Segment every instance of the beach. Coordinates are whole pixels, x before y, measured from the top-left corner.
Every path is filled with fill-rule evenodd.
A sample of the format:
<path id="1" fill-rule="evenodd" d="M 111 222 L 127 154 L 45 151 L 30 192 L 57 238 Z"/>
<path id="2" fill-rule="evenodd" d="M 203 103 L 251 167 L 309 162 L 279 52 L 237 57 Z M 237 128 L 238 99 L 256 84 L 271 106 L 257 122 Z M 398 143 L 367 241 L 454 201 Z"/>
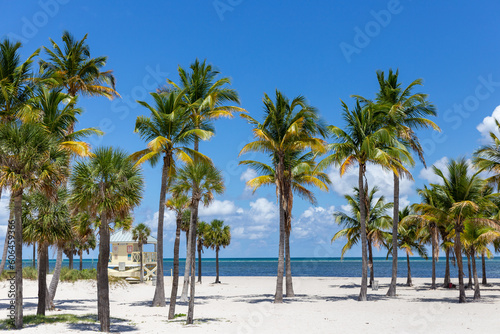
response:
<path id="1" fill-rule="evenodd" d="M 489 288 L 481 286 L 482 299 L 478 302 L 472 302 L 473 290 L 466 290 L 468 304 L 458 304 L 458 289 L 446 289 L 430 290 L 430 278 L 414 278 L 414 287 L 404 287 L 405 278 L 399 278 L 398 298 L 385 297 L 390 278 L 379 278 L 379 291 L 368 290 L 368 302 L 360 302 L 356 300 L 359 293 L 360 278 L 316 277 L 294 277 L 295 298 L 286 298 L 283 304 L 272 304 L 276 281 L 275 277 L 221 277 L 222 284 L 213 284 L 214 277 L 203 277 L 203 283 L 196 285 L 194 325 L 185 325 L 184 315 L 172 321 L 167 320 L 168 302 L 171 286 L 171 277 L 164 277 L 167 300 L 167 308 L 150 308 L 154 290 L 152 283 L 112 285 L 110 292 L 111 332 L 136 333 L 279 333 L 383 333 L 498 333 L 498 321 L 496 315 L 500 310 L 500 279 L 491 279 Z M 97 313 L 96 281 L 79 281 L 75 283 L 60 282 L 55 299 L 56 311 L 48 311 L 46 315 L 67 314 L 85 315 Z M 30 325 L 22 329 L 21 333 L 86 333 L 99 330 L 99 323 L 82 323 L 74 324 L 59 323 Z M 24 315 L 36 314 L 37 301 L 37 281 L 24 280 Z M 7 282 L 3 280 L 0 284 L 0 304 L 4 318 L 7 313 Z M 187 314 L 187 303 L 180 302 L 176 308 L 176 314 Z"/>

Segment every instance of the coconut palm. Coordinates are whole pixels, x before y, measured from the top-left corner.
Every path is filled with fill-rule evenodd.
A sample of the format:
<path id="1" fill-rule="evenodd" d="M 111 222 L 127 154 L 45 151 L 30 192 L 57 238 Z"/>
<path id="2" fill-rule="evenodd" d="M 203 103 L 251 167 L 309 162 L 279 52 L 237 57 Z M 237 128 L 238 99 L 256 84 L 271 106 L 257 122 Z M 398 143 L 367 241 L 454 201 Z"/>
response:
<path id="1" fill-rule="evenodd" d="M 141 223 L 132 229 L 132 236 L 133 240 L 138 242 L 138 246 L 140 251 L 140 281 L 142 284 L 144 280 L 143 257 L 143 244 L 147 244 L 147 240 L 151 233 L 151 229 L 143 223 Z"/>
<path id="2" fill-rule="evenodd" d="M 318 153 L 325 152 L 324 141 L 316 136 L 326 136 L 326 131 L 316 109 L 308 105 L 304 97 L 298 96 L 291 101 L 277 89 L 274 102 L 266 93 L 263 99 L 265 116 L 262 124 L 247 114 L 241 114 L 254 128 L 254 136 L 256 140 L 245 145 L 241 150 L 240 155 L 251 151 L 267 153 L 271 157 L 276 183 L 280 214 L 279 227 L 280 233 L 277 281 L 274 303 L 283 303 L 284 248 L 287 225 L 284 214 L 289 212 L 288 205 L 291 193 L 288 189 L 290 184 L 286 179 L 287 168 L 292 168 L 291 164 L 286 164 L 287 156 L 295 152 L 310 149 L 316 150 Z"/>
<path id="3" fill-rule="evenodd" d="M 422 148 L 416 135 L 414 130 L 421 128 L 432 128 L 439 131 L 438 126 L 425 117 L 437 115 L 435 107 L 428 100 L 428 95 L 421 93 L 413 93 L 414 88 L 423 84 L 423 79 L 416 79 L 405 88 L 403 88 L 398 80 L 399 71 L 394 72 L 390 68 L 386 78 L 384 71 L 377 70 L 377 77 L 379 85 L 379 90 L 376 95 L 375 103 L 377 108 L 383 111 L 386 115 L 386 124 L 396 129 L 394 135 L 398 141 L 416 153 L 425 167 L 425 161 Z M 399 208 L 399 181 L 401 174 L 393 172 L 394 184 L 393 235 L 397 235 L 398 231 L 399 216 L 398 212 Z M 387 296 L 396 296 L 397 266 L 397 238 L 393 238 L 393 248 L 392 276 Z"/>
<path id="4" fill-rule="evenodd" d="M 334 151 L 319 164 L 321 168 L 332 164 L 340 166 L 339 172 L 341 176 L 354 165 L 358 163 L 358 187 L 360 195 L 360 202 L 366 202 L 365 191 L 367 187 L 364 183 L 366 169 L 368 164 L 378 165 L 397 174 L 408 174 L 402 162 L 412 162 L 411 157 L 405 146 L 394 139 L 393 128 L 385 126 L 385 114 L 374 109 L 372 104 L 368 104 L 364 107 L 357 101 L 355 108 L 351 111 L 343 101 L 343 117 L 346 124 L 345 130 L 335 126 L 330 126 L 329 129 L 333 134 L 337 142 L 329 145 L 329 150 Z M 360 234 L 362 246 L 362 277 L 359 301 L 367 301 L 367 271 L 368 267 L 366 225 L 367 214 L 365 206 L 360 207 Z"/>
<path id="5" fill-rule="evenodd" d="M 187 254 L 186 259 L 190 257 L 190 270 L 191 274 L 190 283 L 190 295 L 187 319 L 187 324 L 193 324 L 195 289 L 195 264 L 196 242 L 196 237 L 198 217 L 198 209 L 200 201 L 207 207 L 213 201 L 215 194 L 223 194 L 224 188 L 222 173 L 210 163 L 204 163 L 199 161 L 186 164 L 182 169 L 180 169 L 177 173 L 172 189 L 174 195 L 187 194 L 191 195 L 190 209 L 191 213 Z M 189 262 L 186 260 L 186 265 Z"/>
<path id="6" fill-rule="evenodd" d="M 202 284 L 202 255 L 203 249 L 206 245 L 205 239 L 205 235 L 208 228 L 209 227 L 207 223 L 203 221 L 197 223 L 197 240 L 198 262 L 198 283 Z"/>
<path id="7" fill-rule="evenodd" d="M 373 246 L 378 248 L 385 243 L 387 236 L 386 230 L 390 225 L 390 216 L 387 215 L 387 211 L 391 209 L 393 204 L 385 202 L 385 196 L 380 196 L 377 200 L 375 196 L 379 190 L 376 186 L 370 190 L 366 187 L 365 192 L 365 208 L 367 216 L 366 225 L 367 244 L 369 257 L 370 277 L 370 286 L 373 282 L 374 278 Z M 350 215 L 338 211 L 333 214 L 336 222 L 344 227 L 333 236 L 332 242 L 344 237 L 348 240 L 342 249 L 341 258 L 343 258 L 346 252 L 359 242 L 361 234 L 360 215 L 361 210 L 360 205 L 360 196 L 359 189 L 354 187 L 354 196 L 348 195 L 343 196 L 347 200 L 350 210 Z"/>
<path id="8" fill-rule="evenodd" d="M 115 79 L 111 70 L 102 71 L 107 61 L 107 56 L 100 56 L 95 58 L 91 58 L 89 45 L 86 42 L 87 34 L 80 40 L 76 40 L 69 32 L 64 31 L 62 36 L 63 48 L 51 39 L 52 50 L 46 47 L 43 48 L 48 56 L 48 60 L 39 60 L 40 69 L 43 75 L 51 78 L 57 82 L 57 86 L 63 87 L 72 98 L 78 95 L 91 96 L 104 96 L 111 99 L 119 95 L 115 90 Z"/>
<path id="9" fill-rule="evenodd" d="M 48 249 L 49 245 L 54 245 L 68 239 L 72 236 L 69 221 L 69 209 L 67 203 L 67 199 L 68 195 L 65 188 L 58 188 L 56 200 L 52 200 L 44 194 L 40 192 L 35 192 L 27 194 L 23 196 L 23 239 L 28 240 L 32 240 L 38 244 L 38 257 L 39 261 L 38 274 L 38 302 L 37 315 L 45 315 L 46 307 L 46 297 L 47 288 L 46 279 L 48 264 Z"/>
<path id="10" fill-rule="evenodd" d="M 67 155 L 59 150 L 56 140 L 41 126 L 37 124 L 20 124 L 13 122 L 0 126 L 0 173 L 0 187 L 10 187 L 14 204 L 15 230 L 15 251 L 17 259 L 22 259 L 22 196 L 26 190 L 39 190 L 49 195 L 53 196 L 55 192 L 55 187 L 62 182 L 67 174 Z M 16 328 L 22 328 L 23 322 L 22 303 L 23 299 L 22 280 L 22 261 L 16 261 L 16 275 L 15 324 Z"/>
<path id="11" fill-rule="evenodd" d="M 70 201 L 75 213 L 88 212 L 92 219 L 99 219 L 100 223 L 99 230 L 98 290 L 98 316 L 101 326 L 101 331 L 110 332 L 109 286 L 107 266 L 110 249 L 110 223 L 117 220 L 126 220 L 129 216 L 132 209 L 140 204 L 142 191 L 144 186 L 141 171 L 122 150 L 104 147 L 96 149 L 93 156 L 87 161 L 77 162 L 70 180 L 72 192 Z"/>
<path id="12" fill-rule="evenodd" d="M 139 133 L 142 139 L 148 142 L 146 149 L 134 153 L 132 157 L 139 164 L 148 161 L 154 167 L 161 159 L 163 163 L 160 192 L 157 237 L 157 254 L 163 254 L 163 229 L 166 194 L 172 177 L 176 170 L 176 162 L 174 157 L 186 162 L 192 162 L 192 155 L 205 160 L 209 159 L 185 146 L 190 143 L 196 138 L 209 139 L 213 132 L 202 129 L 195 129 L 189 121 L 189 113 L 184 107 L 183 97 L 184 92 L 172 91 L 164 94 L 150 93 L 155 102 L 154 108 L 144 101 L 137 101 L 143 106 L 149 109 L 151 113 L 150 117 L 139 116 L 136 121 L 135 132 Z M 163 279 L 157 279 L 152 306 L 165 306 L 165 295 Z M 157 269 L 159 273 L 163 273 L 163 262 L 158 260 Z"/>
<path id="13" fill-rule="evenodd" d="M 207 227 L 205 231 L 205 239 L 207 247 L 215 250 L 216 254 L 216 278 L 214 283 L 221 283 L 219 279 L 219 252 L 221 247 L 224 248 L 230 244 L 231 236 L 230 230 L 230 226 L 224 224 L 223 220 L 218 220 L 214 219 Z"/>
<path id="14" fill-rule="evenodd" d="M 183 217 L 187 211 L 187 209 L 189 206 L 189 198 L 184 194 L 180 194 L 177 196 L 173 196 L 166 202 L 165 206 L 176 213 L 176 235 L 174 243 L 173 273 L 172 286 L 169 309 L 168 319 L 174 319 L 175 315 L 175 310 L 177 294 L 178 290 L 179 272 L 179 258 L 180 236 L 183 221 Z M 189 218 L 186 220 L 189 221 Z"/>

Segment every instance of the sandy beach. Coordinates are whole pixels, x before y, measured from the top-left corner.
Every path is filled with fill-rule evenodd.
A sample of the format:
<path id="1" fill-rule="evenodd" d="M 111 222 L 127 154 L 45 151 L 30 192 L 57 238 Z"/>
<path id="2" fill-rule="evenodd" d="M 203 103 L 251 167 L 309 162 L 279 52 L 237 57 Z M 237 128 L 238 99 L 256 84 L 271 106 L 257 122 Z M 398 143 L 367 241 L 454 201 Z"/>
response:
<path id="1" fill-rule="evenodd" d="M 369 290 L 369 302 L 357 302 L 360 278 L 294 277 L 295 298 L 286 298 L 285 303 L 277 305 L 272 303 L 275 277 L 222 277 L 222 284 L 212 284 L 214 277 L 205 277 L 202 284 L 196 285 L 195 324 L 190 326 L 184 325 L 185 316 L 171 321 L 167 320 L 168 308 L 150 308 L 154 288 L 151 283 L 120 286 L 113 286 L 110 291 L 111 315 L 114 319 L 111 328 L 113 332 L 134 333 L 243 333 L 383 333 L 498 333 L 498 316 L 500 309 L 500 279 L 490 279 L 491 287 L 482 287 L 482 302 L 472 302 L 473 291 L 466 290 L 470 303 L 458 304 L 458 291 L 445 289 L 429 290 L 430 278 L 415 278 L 413 287 L 398 286 L 398 299 L 384 297 L 390 278 L 380 278 L 380 289 L 376 291 Z M 67 313 L 81 315 L 97 313 L 96 298 L 96 283 L 91 281 L 80 281 L 76 283 L 60 283 L 56 297 L 56 311 L 49 311 L 47 315 Z M 86 333 L 100 329 L 98 323 L 67 324 L 58 323 L 30 326 L 23 329 L 22 333 Z M 37 292 L 37 281 L 24 281 L 25 315 L 36 314 Z M 7 306 L 7 282 L 0 282 L 0 306 L 4 311 Z M 175 313 L 187 313 L 187 303 L 179 303 Z M 165 288 L 169 296 L 171 282 L 170 277 L 165 277 Z M 406 281 L 401 277 L 400 282 Z"/>

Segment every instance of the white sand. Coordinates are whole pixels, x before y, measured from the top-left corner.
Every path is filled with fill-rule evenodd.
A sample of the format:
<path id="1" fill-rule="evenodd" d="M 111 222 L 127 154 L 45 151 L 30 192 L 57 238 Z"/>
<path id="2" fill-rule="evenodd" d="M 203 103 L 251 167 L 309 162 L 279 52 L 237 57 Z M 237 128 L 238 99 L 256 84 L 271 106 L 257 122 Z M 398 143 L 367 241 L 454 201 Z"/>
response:
<path id="1" fill-rule="evenodd" d="M 415 287 L 398 286 L 398 299 L 385 298 L 389 278 L 380 279 L 380 289 L 376 291 L 369 290 L 369 302 L 356 302 L 359 291 L 360 278 L 314 278 L 308 277 L 294 278 L 295 298 L 286 298 L 284 304 L 272 304 L 275 285 L 275 277 L 221 277 L 223 284 L 211 284 L 213 277 L 204 277 L 204 283 L 196 285 L 195 325 L 188 326 L 184 325 L 185 316 L 169 323 L 167 319 L 168 303 L 166 308 L 151 308 L 150 304 L 154 293 L 154 287 L 149 283 L 110 288 L 111 316 L 126 320 L 112 322 L 112 332 L 132 333 L 293 333 L 499 333 L 500 297 L 500 280 L 490 280 L 492 287 L 482 287 L 483 299 L 479 302 L 472 302 L 473 291 L 466 290 L 470 303 L 458 305 L 458 290 L 429 290 L 429 279 L 414 279 Z M 96 282 L 80 282 L 76 283 L 60 283 L 56 298 L 57 311 L 51 311 L 46 314 L 69 313 L 82 315 L 96 312 Z M 87 333 L 100 328 L 96 324 L 47 324 L 33 326 L 23 329 L 21 333 Z M 25 314 L 36 314 L 37 286 L 35 281 L 26 281 L 24 285 L 25 297 Z M 6 310 L 7 305 L 7 282 L 0 282 L 0 308 Z M 179 303 L 175 313 L 187 313 L 187 303 Z M 165 277 L 167 301 L 170 294 L 171 277 Z M 406 279 L 400 278 L 400 283 L 404 283 Z M 8 312 L 2 310 L 3 318 Z"/>

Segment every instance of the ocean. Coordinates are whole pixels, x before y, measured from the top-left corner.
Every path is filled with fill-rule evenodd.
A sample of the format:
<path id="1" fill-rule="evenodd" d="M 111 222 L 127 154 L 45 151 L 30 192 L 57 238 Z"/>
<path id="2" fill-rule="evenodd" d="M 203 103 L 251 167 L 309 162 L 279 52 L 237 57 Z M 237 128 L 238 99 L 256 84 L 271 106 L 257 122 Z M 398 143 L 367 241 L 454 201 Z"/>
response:
<path id="1" fill-rule="evenodd" d="M 291 258 L 292 276 L 305 277 L 361 277 L 361 258 L 346 258 L 342 260 L 338 258 Z M 219 260 L 220 276 L 275 276 L 277 272 L 277 258 L 224 258 Z M 431 277 L 432 261 L 420 258 L 410 258 L 412 277 Z M 374 269 L 375 277 L 391 277 L 392 259 L 374 258 Z M 486 259 L 486 273 L 488 278 L 500 278 L 500 258 Z M 202 274 L 208 276 L 215 276 L 216 272 L 215 259 L 211 258 L 202 259 Z M 407 267 L 406 258 L 401 257 L 398 262 L 398 276 L 403 277 L 407 275 Z M 440 258 L 436 266 L 437 277 L 444 277 L 445 267 L 445 258 Z M 166 258 L 164 262 L 164 276 L 170 276 L 174 260 Z M 83 268 L 96 268 L 97 259 L 83 259 Z M 478 276 L 482 277 L 481 260 L 477 259 Z M 451 277 L 457 277 L 457 269 L 451 264 Z M 180 259 L 180 272 L 183 276 L 185 260 Z M 468 276 L 467 261 L 465 257 L 464 262 L 464 274 Z M 51 272 L 55 265 L 55 260 L 50 259 L 49 268 Z M 79 258 L 74 258 L 74 267 L 79 269 Z M 31 260 L 23 260 L 23 266 L 31 266 Z M 66 258 L 63 262 L 63 266 L 69 266 Z M 195 269 L 198 270 L 198 264 Z"/>

